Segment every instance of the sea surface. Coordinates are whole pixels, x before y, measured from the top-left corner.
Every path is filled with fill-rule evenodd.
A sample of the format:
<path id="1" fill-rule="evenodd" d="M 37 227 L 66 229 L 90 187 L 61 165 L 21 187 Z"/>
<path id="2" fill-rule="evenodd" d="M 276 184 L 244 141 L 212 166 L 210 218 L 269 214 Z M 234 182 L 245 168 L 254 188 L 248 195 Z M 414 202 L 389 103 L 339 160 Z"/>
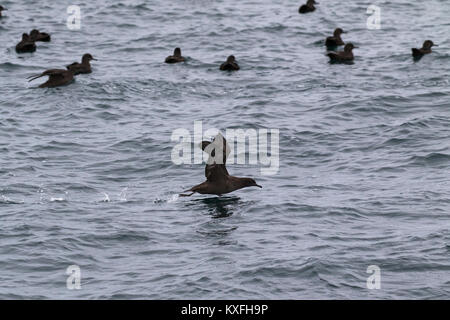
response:
<path id="1" fill-rule="evenodd" d="M 246 0 L 100 1 L 8 0 L 0 3 L 8 9 L 0 21 L 0 299 L 450 299 L 450 4 L 448 0 L 343 1 L 321 0 L 314 14 L 298 15 L 299 0 Z M 194 133 L 194 121 L 201 121 L 204 129 L 279 129 L 279 170 L 274 175 L 262 175 L 260 164 L 228 164 L 230 175 L 253 177 L 263 188 L 249 188 L 219 197 L 204 195 L 180 198 L 177 194 L 204 181 L 204 164 L 174 164 L 171 154 L 177 143 L 170 138 L 178 128 Z M 45 78 L 28 83 L 26 77 L 80 60 L 83 53 L 90 53 L 99 61 L 92 61 L 93 73 L 77 76 L 74 84 L 49 90 L 36 88 Z M 338 26 L 346 31 L 342 38 L 357 45 L 354 64 L 329 64 L 323 41 Z M 22 34 L 34 28 L 52 34 L 51 43 L 40 42 L 34 54 L 17 54 L 14 49 Z M 410 47 L 420 47 L 427 38 L 440 45 L 419 61 L 413 61 Z M 82 29 L 72 30 L 66 25 L 69 5 L 80 5 Z M 381 29 L 367 29 L 367 9 L 371 4 L 381 8 Z M 67 289 L 67 267 L 74 265 L 81 269 L 81 289 Z M 232 73 L 219 71 L 218 66 L 233 53 L 242 70 Z M 162 62 L 179 46 L 188 62 L 171 66 Z M 380 289 L 368 289 L 368 266 L 379 267 Z"/>

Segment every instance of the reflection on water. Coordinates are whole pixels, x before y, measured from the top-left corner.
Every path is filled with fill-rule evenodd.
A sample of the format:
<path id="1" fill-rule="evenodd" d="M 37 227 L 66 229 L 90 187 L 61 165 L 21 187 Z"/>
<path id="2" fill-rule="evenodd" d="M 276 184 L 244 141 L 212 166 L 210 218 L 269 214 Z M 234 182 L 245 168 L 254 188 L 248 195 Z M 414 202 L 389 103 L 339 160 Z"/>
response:
<path id="1" fill-rule="evenodd" d="M 201 223 L 197 232 L 211 240 L 212 240 L 212 244 L 223 246 L 224 245 L 231 245 L 236 244 L 236 240 L 232 237 L 228 237 L 234 230 L 238 229 L 238 227 L 233 219 L 218 219 L 221 218 L 230 218 L 237 210 L 242 209 L 243 204 L 246 204 L 238 197 L 211 197 L 209 198 L 197 199 L 191 202 L 191 206 L 195 206 L 201 213 L 205 213 L 213 219 L 208 219 L 202 223 Z"/>
<path id="2" fill-rule="evenodd" d="M 208 213 L 213 218 L 225 218 L 233 215 L 234 211 L 241 206 L 242 200 L 238 197 L 211 197 L 209 198 L 198 199 L 194 200 L 192 204 L 198 207 L 199 206 L 206 209 Z"/>

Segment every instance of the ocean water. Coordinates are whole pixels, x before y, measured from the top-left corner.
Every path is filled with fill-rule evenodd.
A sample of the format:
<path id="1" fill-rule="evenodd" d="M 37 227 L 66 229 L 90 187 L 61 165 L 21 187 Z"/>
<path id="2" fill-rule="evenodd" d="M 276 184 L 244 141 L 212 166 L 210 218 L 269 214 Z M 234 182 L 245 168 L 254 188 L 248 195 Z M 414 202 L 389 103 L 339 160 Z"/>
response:
<path id="1" fill-rule="evenodd" d="M 321 1 L 313 14 L 300 15 L 296 12 L 303 1 L 273 0 L 76 1 L 1 1 L 7 9 L 0 24 L 0 299 L 430 299 L 450 299 L 450 2 L 446 0 L 414 1 Z M 177 194 L 204 180 L 204 164 L 174 164 L 170 156 L 176 143 L 170 139 L 176 129 L 194 130 L 194 121 L 202 121 L 203 128 L 279 129 L 279 171 L 273 175 L 262 175 L 259 164 L 228 164 L 230 175 L 253 177 L 263 188 L 248 188 L 221 197 L 202 195 L 183 198 Z M 28 83 L 27 76 L 78 61 L 85 52 L 94 55 L 93 74 L 77 76 L 75 82 L 63 88 L 37 89 L 44 78 Z M 342 38 L 357 45 L 354 64 L 329 64 L 322 41 L 338 26 L 348 32 Z M 35 28 L 51 33 L 51 43 L 39 43 L 36 53 L 19 55 L 13 49 L 23 33 Z M 414 63 L 410 53 L 411 47 L 419 47 L 428 38 L 438 44 L 433 53 Z M 381 7 L 381 30 L 368 30 L 366 9 L 372 4 Z M 81 30 L 70 30 L 66 25 L 68 5 L 81 6 Z M 73 264 L 81 269 L 81 290 L 68 290 L 66 269 Z M 232 53 L 242 68 L 235 73 L 220 72 L 217 67 Z M 380 289 L 367 289 L 368 266 L 380 267 Z M 188 62 L 169 66 L 162 62 L 178 46 Z"/>

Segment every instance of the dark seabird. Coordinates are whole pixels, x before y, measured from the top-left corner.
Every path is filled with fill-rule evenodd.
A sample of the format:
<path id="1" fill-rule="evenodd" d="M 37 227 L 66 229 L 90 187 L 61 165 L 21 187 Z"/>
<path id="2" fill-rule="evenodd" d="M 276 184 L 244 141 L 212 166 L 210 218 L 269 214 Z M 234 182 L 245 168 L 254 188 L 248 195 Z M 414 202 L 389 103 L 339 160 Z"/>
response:
<path id="1" fill-rule="evenodd" d="M 32 52 L 36 51 L 36 46 L 34 41 L 32 41 L 29 35 L 23 32 L 22 39 L 16 46 L 16 52 L 21 53 Z"/>
<path id="2" fill-rule="evenodd" d="M 226 159 L 231 151 L 224 137 L 219 133 L 212 142 L 207 141 L 203 141 L 201 146 L 203 151 L 207 152 L 210 155 L 206 165 L 205 170 L 206 181 L 187 190 L 184 192 L 192 192 L 189 194 L 181 194 L 181 196 L 190 196 L 195 193 L 220 195 L 232 192 L 239 189 L 254 186 L 261 188 L 263 187 L 259 185 L 251 178 L 243 178 L 230 176 L 226 168 Z M 221 145 L 220 141 L 224 142 Z M 221 158 L 219 155 L 222 153 Z"/>
<path id="3" fill-rule="evenodd" d="M 301 14 L 315 11 L 314 3 L 315 4 L 319 4 L 314 0 L 307 0 L 307 3 L 303 5 L 299 8 L 299 13 Z"/>
<path id="4" fill-rule="evenodd" d="M 73 71 L 74 75 L 83 74 L 87 74 L 92 72 L 90 62 L 91 60 L 95 60 L 91 54 L 88 53 L 83 55 L 81 63 L 75 62 L 65 67 L 69 70 Z"/>
<path id="5" fill-rule="evenodd" d="M 412 48 L 412 54 L 414 58 L 419 58 L 423 56 L 424 54 L 428 54 L 432 52 L 431 47 L 435 46 L 439 46 L 435 44 L 430 40 L 426 40 L 423 44 L 423 47 L 419 49 L 415 48 Z"/>
<path id="6" fill-rule="evenodd" d="M 58 69 L 49 69 L 51 70 L 47 70 L 40 74 L 29 77 L 30 81 L 32 81 L 38 78 L 45 76 L 49 76 L 49 79 L 44 83 L 40 85 L 39 84 L 39 88 L 51 88 L 66 85 L 73 81 L 74 77 L 74 72 L 70 70 Z"/>
<path id="7" fill-rule="evenodd" d="M 227 71 L 239 70 L 240 68 L 238 64 L 236 63 L 235 59 L 236 58 L 232 55 L 227 58 L 227 61 L 222 64 L 221 63 L 220 70 Z"/>
<path id="8" fill-rule="evenodd" d="M 2 11 L 8 10 L 7 9 L 0 5 L 0 19 L 2 16 Z"/>
<path id="9" fill-rule="evenodd" d="M 335 52 L 331 52 L 327 53 L 327 55 L 333 63 L 334 62 L 345 62 L 352 61 L 354 58 L 352 50 L 359 47 L 355 47 L 352 43 L 347 43 L 344 48 L 344 51 Z"/>
<path id="10" fill-rule="evenodd" d="M 168 56 L 165 60 L 165 63 L 173 64 L 174 63 L 184 62 L 185 60 L 185 59 L 181 54 L 181 50 L 180 48 L 176 48 L 172 56 Z"/>
<path id="11" fill-rule="evenodd" d="M 341 34 L 346 33 L 340 28 L 336 28 L 334 32 L 333 36 L 332 36 L 326 38 L 325 45 L 330 48 L 336 48 L 334 47 L 345 45 L 345 44 L 341 38 Z"/>
<path id="12" fill-rule="evenodd" d="M 38 30 L 37 29 L 33 29 L 30 33 L 31 40 L 36 41 L 50 42 L 51 38 L 49 34 L 47 33 L 42 33 Z"/>

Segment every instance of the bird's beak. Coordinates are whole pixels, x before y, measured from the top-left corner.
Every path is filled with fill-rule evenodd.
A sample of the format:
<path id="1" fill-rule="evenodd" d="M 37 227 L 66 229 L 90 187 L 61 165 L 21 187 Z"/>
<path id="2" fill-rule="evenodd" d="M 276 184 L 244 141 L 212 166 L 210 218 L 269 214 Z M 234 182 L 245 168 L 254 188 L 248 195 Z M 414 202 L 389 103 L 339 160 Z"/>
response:
<path id="1" fill-rule="evenodd" d="M 260 187 L 258 188 L 262 188 L 262 186 L 256 184 L 255 186 Z"/>
<path id="2" fill-rule="evenodd" d="M 360 48 L 358 46 L 354 46 L 353 48 Z"/>
<path id="3" fill-rule="evenodd" d="M 439 45 L 435 44 L 432 45 L 438 47 L 439 47 Z"/>
<path id="4" fill-rule="evenodd" d="M 92 60 L 98 61 L 98 59 L 92 58 Z"/>

